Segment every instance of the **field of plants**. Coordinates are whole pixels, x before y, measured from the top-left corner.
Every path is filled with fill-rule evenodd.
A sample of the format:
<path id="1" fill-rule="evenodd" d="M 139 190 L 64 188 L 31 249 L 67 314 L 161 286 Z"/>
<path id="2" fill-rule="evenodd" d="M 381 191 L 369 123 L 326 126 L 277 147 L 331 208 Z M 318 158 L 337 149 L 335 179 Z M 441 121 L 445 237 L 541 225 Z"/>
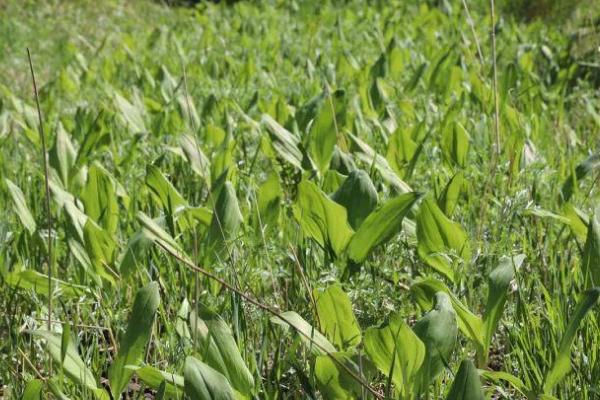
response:
<path id="1" fill-rule="evenodd" d="M 0 1 L 0 311 L 0 399 L 200 399 L 450 399 L 600 399 L 600 216 L 596 216 L 600 175 L 600 27 L 597 1 L 574 2 L 569 13 L 529 8 L 524 16 L 515 12 L 517 2 L 459 1 L 275 0 L 169 5 L 151 1 Z"/>

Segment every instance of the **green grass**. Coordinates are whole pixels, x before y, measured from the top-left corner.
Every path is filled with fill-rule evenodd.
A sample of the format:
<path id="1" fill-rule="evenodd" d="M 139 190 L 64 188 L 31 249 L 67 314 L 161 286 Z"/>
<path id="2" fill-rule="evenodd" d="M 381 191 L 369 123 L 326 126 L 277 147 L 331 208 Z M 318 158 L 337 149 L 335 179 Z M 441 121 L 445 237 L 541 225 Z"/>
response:
<path id="1" fill-rule="evenodd" d="M 41 149 L 26 48 L 31 49 L 48 143 L 53 228 L 54 276 L 63 282 L 53 296 L 54 333 L 71 324 L 70 340 L 99 387 L 110 389 L 114 360 L 126 353 L 126 332 L 137 291 L 156 281 L 160 300 L 151 329 L 142 331 L 137 356 L 127 362 L 185 376 L 186 393 L 192 393 L 189 355 L 222 372 L 233 386 L 240 383 L 210 359 L 194 331 L 196 307 L 217 313 L 231 331 L 202 314 L 216 339 L 231 338 L 253 380 L 250 399 L 333 398 L 334 383 L 324 384 L 322 377 L 334 370 L 343 375 L 339 389 L 351 398 L 370 397 L 340 366 L 305 343 L 303 336 L 272 322 L 273 315 L 215 281 L 195 273 L 160 248 L 169 242 L 192 261 L 276 312 L 294 311 L 323 334 L 337 351 L 348 351 L 354 361 L 342 358 L 376 393 L 394 398 L 446 398 L 463 358 L 475 361 L 481 370 L 483 389 L 488 398 L 532 399 L 540 397 L 577 305 L 597 283 L 599 234 L 592 223 L 598 199 L 599 164 L 592 159 L 585 174 L 576 166 L 598 151 L 600 112 L 595 83 L 598 72 L 576 52 L 568 34 L 590 22 L 572 21 L 562 27 L 540 21 L 525 25 L 498 9 L 497 43 L 500 155 L 494 160 L 494 113 L 489 15 L 483 3 L 470 7 L 476 25 L 472 32 L 460 2 L 437 8 L 405 1 L 355 2 L 239 2 L 234 5 L 205 4 L 195 8 L 168 8 L 158 2 L 9 2 L 0 4 L 0 205 L 0 348 L 0 398 L 19 398 L 32 379 L 44 379 L 43 392 L 54 398 L 93 398 L 95 394 L 49 359 L 47 341 L 30 332 L 47 329 L 46 243 L 48 233 Z M 440 372 L 419 396 L 385 376 L 367 337 L 386 320 L 400 325 L 435 319 L 432 297 L 442 284 L 477 318 L 485 319 L 489 275 L 503 256 L 526 256 L 505 292 L 507 299 L 487 353 L 462 326 Z M 592 308 L 576 328 L 573 344 L 564 343 L 572 370 L 545 395 L 563 399 L 598 399 L 600 370 L 597 308 Z M 364 191 L 390 209 L 358 240 L 343 215 L 365 210 Z M 366 171 L 347 203 L 328 200 L 349 174 L 348 167 Z M 133 399 L 161 391 L 135 375 L 125 395 Z M 345 332 L 361 332 L 360 340 L 340 341 L 336 316 L 353 314 L 357 323 L 338 326 Z M 291 133 L 283 151 L 265 113 Z M 489 371 L 504 371 L 522 381 L 521 393 L 509 382 L 491 380 Z M 370 250 L 362 263 L 354 259 L 379 232 L 383 243 Z M 443 189 L 457 173 L 455 202 Z M 397 197 L 408 190 L 422 195 L 414 204 Z M 168 384 L 167 397 L 183 398 L 184 390 Z M 564 183 L 577 174 L 570 198 L 564 197 Z M 330 160 L 333 143 L 348 163 Z M 419 291 L 427 278 L 439 281 L 427 293 Z M 152 307 L 135 312 L 134 318 L 152 317 Z M 14 186 L 22 190 L 25 205 L 16 203 Z M 380 158 L 364 150 L 355 138 L 367 143 Z M 163 236 L 148 233 L 155 224 L 164 230 Z M 454 342 L 451 326 L 437 322 Z M 454 320 L 454 311 L 440 307 L 440 313 Z M 331 306 L 314 301 L 331 296 Z M 473 32 L 481 46 L 483 61 L 479 57 Z M 330 288 L 338 282 L 346 295 Z M 41 274 L 34 285 L 31 270 Z"/>

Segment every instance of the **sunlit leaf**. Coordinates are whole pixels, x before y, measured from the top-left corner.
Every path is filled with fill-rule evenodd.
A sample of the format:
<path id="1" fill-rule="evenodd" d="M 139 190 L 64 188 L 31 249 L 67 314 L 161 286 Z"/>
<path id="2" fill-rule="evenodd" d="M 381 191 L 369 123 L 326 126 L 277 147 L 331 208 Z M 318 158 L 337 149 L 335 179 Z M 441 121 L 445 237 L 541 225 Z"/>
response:
<path id="1" fill-rule="evenodd" d="M 419 193 L 409 192 L 401 195 L 388 201 L 368 216 L 353 236 L 348 246 L 348 253 L 350 258 L 357 263 L 363 262 L 373 249 L 387 241 L 401 230 L 403 226 L 402 221 L 419 197 Z"/>
<path id="2" fill-rule="evenodd" d="M 330 341 L 339 349 L 348 349 L 359 344 L 361 340 L 361 331 L 353 311 L 351 302 L 347 294 L 344 292 L 339 284 L 330 285 L 325 291 L 313 290 L 313 296 L 315 299 L 321 329 Z"/>
<path id="3" fill-rule="evenodd" d="M 429 197 L 425 199 L 421 205 L 416 221 L 417 225 L 418 253 L 425 263 L 444 275 L 453 280 L 454 278 L 454 271 L 453 269 L 454 261 L 450 256 L 456 256 L 466 262 L 470 259 L 470 250 L 467 235 L 459 224 L 454 222 L 447 218 L 439 208 L 433 199 Z"/>
<path id="4" fill-rule="evenodd" d="M 294 216 L 300 225 L 305 235 L 311 238 L 323 247 L 330 247 L 338 257 L 343 252 L 352 236 L 353 232 L 347 221 L 347 213 L 345 208 L 327 197 L 314 183 L 304 180 L 298 186 L 298 191 L 296 201 L 293 207 Z"/>
<path id="5" fill-rule="evenodd" d="M 382 373 L 391 378 L 399 393 L 403 396 L 409 398 L 415 394 L 418 373 L 424 361 L 426 350 L 424 344 L 398 314 L 393 314 L 386 325 L 379 328 L 372 327 L 365 332 L 364 341 L 365 350 L 368 356 Z"/>

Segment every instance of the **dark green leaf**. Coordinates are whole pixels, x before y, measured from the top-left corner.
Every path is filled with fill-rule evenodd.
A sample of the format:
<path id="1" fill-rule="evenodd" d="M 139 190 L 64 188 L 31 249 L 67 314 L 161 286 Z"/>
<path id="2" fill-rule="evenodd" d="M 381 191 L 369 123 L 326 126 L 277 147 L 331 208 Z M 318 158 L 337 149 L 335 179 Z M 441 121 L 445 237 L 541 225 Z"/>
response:
<path id="1" fill-rule="evenodd" d="M 371 180 L 366 172 L 362 170 L 353 170 L 338 190 L 331 196 L 332 200 L 345 207 L 347 212 L 348 221 L 353 229 L 357 229 L 372 211 L 376 208 L 378 200 L 377 192 Z"/>
<path id="2" fill-rule="evenodd" d="M 450 390 L 446 398 L 448 400 L 485 400 L 486 398 L 483 392 L 479 375 L 477 369 L 471 360 L 463 360 L 455 377 Z"/>
<path id="3" fill-rule="evenodd" d="M 158 283 L 152 282 L 145 287 L 137 292 L 124 337 L 119 345 L 119 351 L 115 360 L 111 366 L 108 373 L 112 393 L 114 397 L 119 397 L 121 392 L 126 388 L 133 372 L 125 367 L 129 365 L 139 365 L 143 360 L 145 350 L 151 335 L 151 331 L 155 316 L 160 303 L 160 299 Z"/>

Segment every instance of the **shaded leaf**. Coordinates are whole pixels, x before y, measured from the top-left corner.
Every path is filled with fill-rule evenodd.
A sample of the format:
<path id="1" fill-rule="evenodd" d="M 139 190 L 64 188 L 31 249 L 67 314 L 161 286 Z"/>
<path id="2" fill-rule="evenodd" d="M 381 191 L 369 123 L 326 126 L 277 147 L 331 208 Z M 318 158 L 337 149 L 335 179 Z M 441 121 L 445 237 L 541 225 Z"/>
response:
<path id="1" fill-rule="evenodd" d="M 116 193 L 113 183 L 110 177 L 106 174 L 104 169 L 98 165 L 94 164 L 88 169 L 88 180 L 80 196 L 84 205 L 85 213 L 107 232 L 113 236 L 117 228 L 119 215 L 118 214 L 118 207 Z"/>
<path id="2" fill-rule="evenodd" d="M 458 326 L 463 333 L 479 347 L 479 350 L 483 350 L 484 342 L 484 328 L 483 321 L 469 310 L 448 288 L 444 283 L 436 279 L 430 278 L 425 278 L 412 285 L 410 289 L 419 305 L 423 309 L 429 309 L 434 306 L 436 294 L 443 291 L 449 298 L 453 308 L 457 315 Z"/>
<path id="3" fill-rule="evenodd" d="M 125 389 L 134 371 L 124 368 L 128 365 L 138 365 L 143 361 L 144 351 L 150 338 L 152 327 L 157 310 L 160 303 L 160 299 L 158 283 L 152 282 L 145 287 L 137 292 L 127 326 L 125 334 L 119 346 L 119 350 L 115 360 L 111 366 L 108 373 L 112 393 L 114 397 L 119 397 L 120 393 Z"/>
<path id="4" fill-rule="evenodd" d="M 444 214 L 448 215 L 452 215 L 455 209 L 458 202 L 459 197 L 465 185 L 464 173 L 460 171 L 453 176 L 449 181 L 442 192 L 437 200 L 438 205 Z"/>
<path id="5" fill-rule="evenodd" d="M 435 307 L 414 325 L 413 330 L 425 345 L 425 357 L 417 375 L 418 384 L 417 385 L 419 394 L 424 392 L 432 381 L 440 374 L 449 361 L 454 348 L 457 337 L 458 329 L 456 319 L 456 314 L 452 306 L 450 298 L 445 292 L 438 292 L 435 296 Z"/>
<path id="6" fill-rule="evenodd" d="M 449 392 L 446 398 L 448 400 L 484 400 L 487 398 L 484 395 L 478 371 L 472 361 L 468 360 L 463 360 L 455 377 Z"/>
<path id="7" fill-rule="evenodd" d="M 337 191 L 331 196 L 332 200 L 345 207 L 347 212 L 348 221 L 353 229 L 357 229 L 372 211 L 376 208 L 378 200 L 377 192 L 371 180 L 366 172 L 362 170 L 353 170 Z"/>
<path id="8" fill-rule="evenodd" d="M 283 197 L 283 193 L 280 181 L 276 173 L 271 173 L 265 181 L 260 186 L 258 190 L 257 206 L 258 210 L 258 218 L 260 218 L 260 225 L 264 228 L 274 228 L 279 226 L 281 204 Z"/>
<path id="9" fill-rule="evenodd" d="M 234 237 L 243 221 L 243 217 L 240 210 L 234 187 L 231 182 L 226 181 L 220 193 L 215 205 L 212 219 L 207 238 L 207 243 L 210 249 L 219 253 L 225 250 L 226 242 Z"/>

